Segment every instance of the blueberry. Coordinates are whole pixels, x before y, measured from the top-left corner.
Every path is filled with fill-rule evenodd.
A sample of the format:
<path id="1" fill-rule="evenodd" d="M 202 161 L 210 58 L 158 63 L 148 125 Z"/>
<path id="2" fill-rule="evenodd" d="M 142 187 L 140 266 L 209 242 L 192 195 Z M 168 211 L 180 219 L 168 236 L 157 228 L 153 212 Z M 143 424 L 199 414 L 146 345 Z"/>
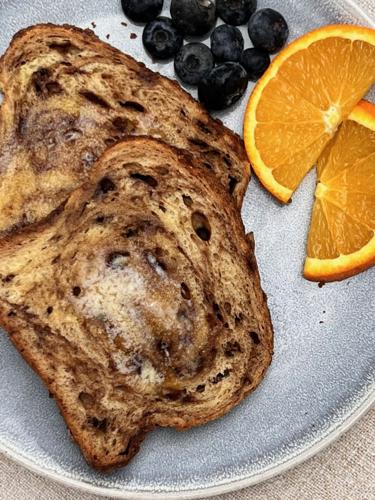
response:
<path id="1" fill-rule="evenodd" d="M 215 110 L 221 110 L 226 108 L 238 101 L 245 92 L 247 87 L 248 79 L 246 71 L 240 64 L 231 62 L 226 62 L 215 67 L 206 78 L 201 81 L 198 88 L 198 95 L 199 99 L 208 109 Z"/>
<path id="2" fill-rule="evenodd" d="M 218 15 L 222 20 L 228 24 L 237 26 L 245 24 L 248 22 L 252 14 L 256 11 L 257 5 L 257 0 L 217 0 L 217 11 Z"/>
<path id="3" fill-rule="evenodd" d="M 248 26 L 249 35 L 254 47 L 262 49 L 272 54 L 278 52 L 284 45 L 289 35 L 289 31 L 288 26 L 283 16 L 273 9 L 266 8 L 258 11 L 251 16 Z"/>
<path id="4" fill-rule="evenodd" d="M 243 51 L 240 61 L 241 65 L 247 70 L 248 76 L 250 80 L 255 81 L 259 79 L 264 73 L 270 64 L 270 57 L 268 53 L 263 50 L 255 48 L 251 48 Z"/>
<path id="5" fill-rule="evenodd" d="M 168 59 L 175 56 L 175 55 L 180 49 L 183 43 L 183 38 L 176 28 L 173 24 L 171 19 L 164 17 L 159 17 L 156 19 L 148 23 L 145 27 L 143 33 L 143 43 L 146 49 L 154 59 Z"/>
<path id="6" fill-rule="evenodd" d="M 156 18 L 161 12 L 163 7 L 163 0 L 121 0 L 123 10 L 126 16 L 130 18 L 133 22 L 145 23 L 149 22 Z"/>
<path id="7" fill-rule="evenodd" d="M 223 25 L 216 27 L 211 36 L 211 50 L 216 60 L 220 62 L 230 61 L 237 62 L 240 58 L 244 48 L 244 39 L 239 29 L 233 26 Z"/>
<path id="8" fill-rule="evenodd" d="M 214 66 L 214 59 L 211 51 L 207 46 L 202 43 L 190 43 L 182 47 L 182 48 L 175 58 L 174 65 L 175 71 L 177 75 L 182 81 L 191 85 L 196 85 L 206 76 L 210 73 Z"/>
<path id="9" fill-rule="evenodd" d="M 204 35 L 214 27 L 216 20 L 216 7 L 215 0 L 171 0 L 170 13 L 175 25 L 184 35 L 197 36 Z"/>

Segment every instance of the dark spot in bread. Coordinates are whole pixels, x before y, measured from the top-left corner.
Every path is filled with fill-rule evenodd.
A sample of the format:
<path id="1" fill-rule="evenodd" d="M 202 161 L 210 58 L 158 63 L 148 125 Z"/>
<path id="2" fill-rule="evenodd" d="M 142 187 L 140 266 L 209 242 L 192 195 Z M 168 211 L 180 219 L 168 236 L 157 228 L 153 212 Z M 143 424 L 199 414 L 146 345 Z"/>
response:
<path id="1" fill-rule="evenodd" d="M 146 175 L 138 173 L 131 173 L 130 176 L 132 178 L 140 181 L 154 188 L 156 188 L 158 184 L 157 180 L 155 178 L 150 175 Z"/>
<path id="2" fill-rule="evenodd" d="M 207 218 L 203 213 L 199 212 L 193 212 L 191 218 L 192 225 L 194 230 L 200 239 L 207 242 L 211 239 L 211 228 L 209 222 Z"/>
<path id="3" fill-rule="evenodd" d="M 89 90 L 84 90 L 79 92 L 80 95 L 84 98 L 91 103 L 101 107 L 105 109 L 110 109 L 111 107 L 106 100 Z"/>
<path id="4" fill-rule="evenodd" d="M 202 121 L 198 119 L 194 120 L 194 122 L 201 131 L 206 134 L 211 135 L 212 133 L 212 132 L 207 123 L 205 123 Z"/>
<path id="5" fill-rule="evenodd" d="M 126 238 L 130 238 L 138 235 L 139 233 L 139 229 L 134 227 L 130 227 L 125 230 L 124 235 Z"/>
<path id="6" fill-rule="evenodd" d="M 260 340 L 259 336 L 257 332 L 251 331 L 249 334 L 252 340 L 256 345 L 260 344 Z"/>
<path id="7" fill-rule="evenodd" d="M 213 303 L 213 309 L 217 319 L 222 322 L 224 321 L 224 319 L 221 313 L 221 311 L 219 305 L 217 303 Z"/>
<path id="8" fill-rule="evenodd" d="M 107 137 L 104 141 L 107 146 L 110 146 L 114 144 L 121 139 L 120 138 L 119 136 L 113 136 L 111 137 Z"/>
<path id="9" fill-rule="evenodd" d="M 191 299 L 191 294 L 189 288 L 185 283 L 181 283 L 181 295 L 184 299 L 189 300 Z"/>
<path id="10" fill-rule="evenodd" d="M 223 156 L 223 159 L 225 163 L 228 167 L 232 167 L 232 162 L 228 154 L 227 154 Z"/>
<path id="11" fill-rule="evenodd" d="M 128 455 L 131 449 L 132 443 L 132 439 L 129 439 L 127 446 L 123 451 L 118 454 L 120 455 Z"/>
<path id="12" fill-rule="evenodd" d="M 229 341 L 225 346 L 225 348 L 224 353 L 226 357 L 234 357 L 235 354 L 241 352 L 242 352 L 241 349 L 240 344 L 236 341 Z"/>
<path id="13" fill-rule="evenodd" d="M 211 383 L 215 385 L 220 382 L 225 378 L 229 376 L 230 372 L 230 371 L 227 367 L 221 374 L 221 372 L 219 373 L 214 377 L 210 379 Z"/>
<path id="14" fill-rule="evenodd" d="M 119 101 L 120 106 L 122 107 L 136 112 L 143 113 L 146 111 L 144 107 L 139 103 L 135 101 Z"/>
<path id="15" fill-rule="evenodd" d="M 187 195 L 184 195 L 182 196 L 184 204 L 189 208 L 192 206 L 193 202 L 192 198 L 191 197 Z"/>
<path id="16" fill-rule="evenodd" d="M 176 401 L 181 399 L 186 395 L 186 391 L 185 389 L 183 390 L 175 389 L 173 390 L 169 390 L 163 393 L 163 397 L 171 401 Z"/>
<path id="17" fill-rule="evenodd" d="M 159 208 L 163 213 L 167 212 L 167 211 L 166 207 L 162 204 L 160 202 L 159 207 Z"/>
<path id="18" fill-rule="evenodd" d="M 209 148 L 209 145 L 204 141 L 200 139 L 196 138 L 188 138 L 188 142 L 192 145 L 197 147 L 202 150 L 205 150 Z"/>
<path id="19" fill-rule="evenodd" d="M 224 304 L 224 308 L 225 312 L 229 315 L 231 314 L 231 304 L 229 302 L 225 302 Z"/>
<path id="20" fill-rule="evenodd" d="M 169 359 L 170 353 L 170 345 L 167 341 L 159 339 L 156 342 L 156 349 L 162 354 L 164 358 Z"/>
<path id="21" fill-rule="evenodd" d="M 207 162 L 203 162 L 202 165 L 209 170 L 212 170 L 213 168 L 211 164 Z"/>
<path id="22" fill-rule="evenodd" d="M 184 108 L 181 108 L 180 113 L 184 118 L 187 118 L 188 116 Z"/>
<path id="23" fill-rule="evenodd" d="M 108 177 L 104 177 L 99 181 L 97 192 L 104 194 L 106 194 L 111 191 L 115 190 L 116 187 L 113 181 Z"/>
<path id="24" fill-rule="evenodd" d="M 196 387 L 196 391 L 199 393 L 201 393 L 205 391 L 205 384 L 200 384 Z"/>
<path id="25" fill-rule="evenodd" d="M 89 416 L 87 420 L 89 425 L 103 432 L 105 432 L 106 431 L 108 426 L 108 422 L 107 418 L 99 419 L 98 418 L 94 416 L 94 417 Z"/>
<path id="26" fill-rule="evenodd" d="M 47 310 L 47 314 L 51 314 L 53 311 L 53 307 L 52 306 L 48 306 L 46 312 Z"/>
<path id="27" fill-rule="evenodd" d="M 74 286 L 72 290 L 72 294 L 76 297 L 78 297 L 81 293 L 81 288 L 78 286 Z"/>
<path id="28" fill-rule="evenodd" d="M 70 52 L 74 52 L 75 53 L 80 52 L 80 51 L 77 46 L 76 46 L 69 41 L 64 41 L 60 43 L 51 43 L 48 45 L 50 49 L 58 51 L 61 55 L 66 55 Z"/>
<path id="29" fill-rule="evenodd" d="M 16 316 L 16 312 L 13 310 L 12 310 L 8 312 L 7 316 L 10 317 L 14 317 Z"/>
<path id="30" fill-rule="evenodd" d="M 229 193 L 232 194 L 233 194 L 236 187 L 239 181 L 235 178 L 235 177 L 231 176 L 229 178 L 229 185 L 228 183 Z"/>
<path id="31" fill-rule="evenodd" d="M 126 118 L 119 116 L 112 120 L 112 123 L 115 129 L 123 133 L 124 133 L 128 130 L 129 122 Z"/>
<path id="32" fill-rule="evenodd" d="M 43 94 L 45 87 L 45 85 L 50 78 L 51 76 L 51 72 L 46 68 L 41 68 L 39 69 L 33 73 L 32 79 L 32 83 L 34 87 L 35 92 L 39 95 Z"/>
<path id="33" fill-rule="evenodd" d="M 15 275 L 13 274 L 9 274 L 7 275 L 3 278 L 3 282 L 8 283 L 12 282 L 15 277 Z"/>
<path id="34" fill-rule="evenodd" d="M 235 315 L 235 325 L 237 326 L 242 322 L 244 317 L 242 313 L 241 312 Z"/>
<path id="35" fill-rule="evenodd" d="M 105 220 L 105 216 L 103 215 L 99 215 L 95 218 L 95 222 L 99 224 L 102 224 Z"/>

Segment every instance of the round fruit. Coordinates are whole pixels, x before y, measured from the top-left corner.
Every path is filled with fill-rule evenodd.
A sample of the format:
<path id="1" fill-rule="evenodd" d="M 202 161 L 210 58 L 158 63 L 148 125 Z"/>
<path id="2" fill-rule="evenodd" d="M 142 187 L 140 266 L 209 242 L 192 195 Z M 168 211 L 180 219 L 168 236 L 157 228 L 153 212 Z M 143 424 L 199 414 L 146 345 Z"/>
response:
<path id="1" fill-rule="evenodd" d="M 170 10 L 171 16 L 175 25 L 184 35 L 199 36 L 204 35 L 214 27 L 216 20 L 216 9 L 215 0 L 172 0 Z"/>
<path id="2" fill-rule="evenodd" d="M 206 76 L 210 73 L 214 66 L 214 59 L 211 50 L 207 46 L 202 43 L 189 43 L 183 47 L 175 57 L 174 66 L 176 74 L 182 81 L 191 85 L 196 85 Z"/>
<path id="3" fill-rule="evenodd" d="M 247 70 L 248 76 L 250 80 L 255 81 L 259 79 L 264 73 L 270 64 L 270 57 L 268 53 L 263 50 L 255 48 L 251 48 L 243 51 L 240 61 L 241 65 Z"/>
<path id="4" fill-rule="evenodd" d="M 180 49 L 183 43 L 183 38 L 176 28 L 173 24 L 171 19 L 164 17 L 159 17 L 156 19 L 148 23 L 145 27 L 143 33 L 143 43 L 146 49 L 154 59 L 168 59 L 175 56 L 175 55 Z"/>
<path id="5" fill-rule="evenodd" d="M 214 68 L 207 77 L 202 80 L 198 88 L 198 96 L 200 101 L 205 105 L 207 109 L 216 110 L 222 110 L 232 105 L 240 99 L 245 92 L 248 84 L 248 79 L 246 71 L 240 64 L 232 62 L 228 62 L 219 65 Z"/>
<path id="6" fill-rule="evenodd" d="M 219 17 L 225 22 L 231 25 L 239 26 L 247 23 L 252 15 L 256 10 L 257 6 L 257 0 L 217 0 L 217 12 Z"/>
<path id="7" fill-rule="evenodd" d="M 244 48 L 244 39 L 239 29 L 233 26 L 229 26 L 224 24 L 215 28 L 211 35 L 211 50 L 216 60 L 220 62 L 230 61 L 235 62 L 239 61 Z"/>
<path id="8" fill-rule="evenodd" d="M 163 6 L 163 0 L 122 0 L 122 7 L 125 14 L 128 17 L 134 22 L 145 23 L 149 22 L 153 20 L 159 15 L 162 10 Z"/>
<path id="9" fill-rule="evenodd" d="M 254 47 L 262 49 L 272 54 L 278 52 L 284 45 L 289 35 L 289 28 L 283 16 L 273 9 L 265 8 L 267 9 L 261 9 L 251 16 L 248 26 L 249 35 Z"/>

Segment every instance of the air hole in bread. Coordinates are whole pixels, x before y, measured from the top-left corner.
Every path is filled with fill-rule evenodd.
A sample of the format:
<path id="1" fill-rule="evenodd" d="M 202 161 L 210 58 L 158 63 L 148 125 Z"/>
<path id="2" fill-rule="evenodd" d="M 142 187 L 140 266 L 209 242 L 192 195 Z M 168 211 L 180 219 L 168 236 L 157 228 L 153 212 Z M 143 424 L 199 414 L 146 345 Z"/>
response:
<path id="1" fill-rule="evenodd" d="M 105 194 L 116 189 L 114 188 L 116 187 L 113 181 L 108 177 L 105 177 L 101 179 L 98 185 L 98 192 Z"/>
<path id="2" fill-rule="evenodd" d="M 32 83 L 34 87 L 35 92 L 39 95 L 43 93 L 45 86 L 45 85 L 50 78 L 51 74 L 49 70 L 46 68 L 40 68 L 40 69 L 34 72 L 32 78 Z"/>
<path id="3" fill-rule="evenodd" d="M 90 394 L 86 392 L 83 391 L 79 393 L 78 398 L 79 400 L 86 409 L 89 408 L 95 404 L 95 398 Z"/>
<path id="4" fill-rule="evenodd" d="M 231 371 L 227 368 L 223 370 L 225 371 L 219 373 L 214 377 L 210 379 L 211 383 L 215 385 L 216 384 L 220 382 L 225 378 L 229 376 L 230 372 Z"/>
<path id="5" fill-rule="evenodd" d="M 197 125 L 200 130 L 206 134 L 211 135 L 212 133 L 212 132 L 208 125 L 202 121 L 200 120 L 195 120 L 195 124 Z"/>
<path id="6" fill-rule="evenodd" d="M 213 168 L 211 164 L 207 162 L 203 162 L 202 165 L 209 170 L 212 170 Z"/>
<path id="7" fill-rule="evenodd" d="M 260 343 L 260 339 L 258 333 L 257 333 L 253 331 L 252 331 L 249 333 L 251 338 L 254 343 L 254 344 L 258 345 Z"/>
<path id="8" fill-rule="evenodd" d="M 195 232 L 201 240 L 208 242 L 211 237 L 211 228 L 209 222 L 207 218 L 203 213 L 199 212 L 193 212 L 191 219 L 192 225 Z"/>
<path id="9" fill-rule="evenodd" d="M 185 205 L 189 208 L 192 206 L 193 202 L 192 198 L 191 197 L 187 195 L 183 195 L 183 201 Z"/>
<path id="10" fill-rule="evenodd" d="M 225 346 L 224 353 L 226 357 L 234 357 L 235 354 L 241 352 L 241 348 L 240 344 L 236 341 L 229 341 Z"/>
<path id="11" fill-rule="evenodd" d="M 74 286 L 72 290 L 72 294 L 76 297 L 78 297 L 81 293 L 81 288 L 78 286 Z"/>
<path id="12" fill-rule="evenodd" d="M 156 258 L 154 254 L 150 252 L 145 252 L 146 259 L 151 268 L 161 277 L 165 277 L 166 273 L 167 267 L 164 262 L 163 262 Z"/>
<path id="13" fill-rule="evenodd" d="M 8 317 L 12 317 L 16 316 L 16 312 L 12 310 L 7 314 Z"/>
<path id="14" fill-rule="evenodd" d="M 201 149 L 205 149 L 209 148 L 209 146 L 206 142 L 201 140 L 202 139 L 194 138 L 189 138 L 188 141 L 191 144 L 195 146 L 196 146 Z"/>
<path id="15" fill-rule="evenodd" d="M 223 322 L 223 320 L 224 320 L 222 315 L 221 312 L 219 305 L 217 303 L 213 303 L 213 307 L 216 317 L 219 321 Z"/>
<path id="16" fill-rule="evenodd" d="M 170 347 L 169 343 L 164 340 L 157 340 L 156 345 L 157 350 L 162 354 L 164 358 L 169 359 L 170 355 Z"/>
<path id="17" fill-rule="evenodd" d="M 236 177 L 231 176 L 229 178 L 229 183 L 228 185 L 230 194 L 233 194 L 236 187 L 239 181 L 235 178 Z"/>
<path id="18" fill-rule="evenodd" d="M 46 311 L 48 312 L 46 313 L 50 315 L 53 311 L 53 307 L 52 306 L 48 306 Z"/>
<path id="19" fill-rule="evenodd" d="M 105 220 L 105 216 L 103 215 L 99 215 L 95 218 L 95 222 L 99 224 L 102 224 Z"/>
<path id="20" fill-rule="evenodd" d="M 205 391 L 205 384 L 201 384 L 196 387 L 196 391 L 199 393 L 201 393 Z"/>
<path id="21" fill-rule="evenodd" d="M 175 389 L 177 390 L 171 390 L 165 393 L 163 393 L 163 397 L 171 401 L 176 401 L 182 398 L 186 395 L 186 390 L 181 390 Z"/>
<path id="22" fill-rule="evenodd" d="M 189 300 L 191 299 L 191 295 L 189 287 L 184 283 L 181 283 L 181 295 L 184 299 Z"/>
<path id="23" fill-rule="evenodd" d="M 89 416 L 87 420 L 89 425 L 90 425 L 99 430 L 104 432 L 107 430 L 108 422 L 106 418 L 102 419 L 98 419 L 97 417 L 93 417 Z"/>
<path id="24" fill-rule="evenodd" d="M 146 111 L 144 107 L 139 103 L 134 101 L 119 101 L 120 106 L 127 109 L 137 112 L 143 113 Z"/>
<path id="25" fill-rule="evenodd" d="M 146 175 L 138 173 L 133 173 L 129 175 L 132 178 L 140 181 L 154 188 L 156 188 L 158 184 L 157 180 L 153 177 L 150 175 Z"/>
<path id="26" fill-rule="evenodd" d="M 138 228 L 130 227 L 125 230 L 124 235 L 126 238 L 130 238 L 133 237 L 138 236 L 139 232 L 139 230 Z"/>
<path id="27" fill-rule="evenodd" d="M 110 254 L 109 254 L 106 259 L 107 265 L 113 269 L 120 269 L 127 265 L 130 254 L 129 252 L 114 252 Z"/>
<path id="28" fill-rule="evenodd" d="M 162 204 L 159 204 L 159 208 L 163 213 L 167 212 L 167 211 L 166 207 Z"/>
<path id="29" fill-rule="evenodd" d="M 48 46 L 50 49 L 58 51 L 61 55 L 65 55 L 71 52 L 75 53 L 80 52 L 80 51 L 77 46 L 76 46 L 69 41 L 68 40 L 60 43 L 56 43 L 56 42 L 48 44 Z"/>
<path id="30" fill-rule="evenodd" d="M 243 320 L 243 314 L 241 312 L 236 315 L 235 316 L 235 323 L 237 327 Z"/>
<path id="31" fill-rule="evenodd" d="M 9 274 L 7 275 L 3 278 L 3 282 L 8 283 L 12 282 L 15 277 L 15 275 L 13 274 Z"/>
<path id="32" fill-rule="evenodd" d="M 226 154 L 223 158 L 224 161 L 227 166 L 230 167 L 232 166 L 232 163 L 230 158 L 229 155 Z"/>
<path id="33" fill-rule="evenodd" d="M 84 98 L 91 103 L 101 107 L 105 109 L 110 109 L 111 107 L 104 99 L 93 92 L 89 90 L 84 90 L 79 92 L 80 95 Z"/>

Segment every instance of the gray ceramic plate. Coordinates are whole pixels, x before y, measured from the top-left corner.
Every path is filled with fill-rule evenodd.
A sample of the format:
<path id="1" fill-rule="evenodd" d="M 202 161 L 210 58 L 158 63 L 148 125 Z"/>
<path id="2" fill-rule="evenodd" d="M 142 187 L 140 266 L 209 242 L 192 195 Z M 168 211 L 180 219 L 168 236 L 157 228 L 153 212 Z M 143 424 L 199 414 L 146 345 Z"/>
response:
<path id="1" fill-rule="evenodd" d="M 265 479 L 307 458 L 333 440 L 367 409 L 375 398 L 375 370 L 374 325 L 375 295 L 373 291 L 375 269 L 343 282 L 319 287 L 302 279 L 301 273 L 306 235 L 313 197 L 314 177 L 312 173 L 304 182 L 290 205 L 282 208 L 270 198 L 253 178 L 242 210 L 246 228 L 255 232 L 258 258 L 264 287 L 268 295 L 275 329 L 275 358 L 265 380 L 256 392 L 223 419 L 181 434 L 172 430 L 158 430 L 147 438 L 139 454 L 128 467 L 111 475 L 94 473 L 86 464 L 72 441 L 54 403 L 38 378 L 22 360 L 5 335 L 0 334 L 0 450 L 32 469 L 64 483 L 97 493 L 124 498 L 194 498 L 236 489 Z M 172 65 L 153 65 L 142 49 L 140 28 L 129 23 L 125 28 L 119 0 L 8 0 L 0 0 L 0 51 L 5 50 L 13 34 L 19 29 L 38 22 L 72 23 L 82 27 L 91 27 L 91 21 L 96 23 L 96 32 L 103 40 L 109 34 L 111 43 L 165 74 L 173 77 Z M 320 25 L 336 22 L 357 22 L 374 26 L 375 21 L 348 1 L 284 0 L 259 0 L 260 7 L 271 6 L 283 12 L 290 24 L 292 38 Z M 236 108 L 221 117 L 228 126 L 240 132 L 245 102 L 244 98 Z M 139 37 L 131 39 L 131 33 L 136 33 Z"/>

